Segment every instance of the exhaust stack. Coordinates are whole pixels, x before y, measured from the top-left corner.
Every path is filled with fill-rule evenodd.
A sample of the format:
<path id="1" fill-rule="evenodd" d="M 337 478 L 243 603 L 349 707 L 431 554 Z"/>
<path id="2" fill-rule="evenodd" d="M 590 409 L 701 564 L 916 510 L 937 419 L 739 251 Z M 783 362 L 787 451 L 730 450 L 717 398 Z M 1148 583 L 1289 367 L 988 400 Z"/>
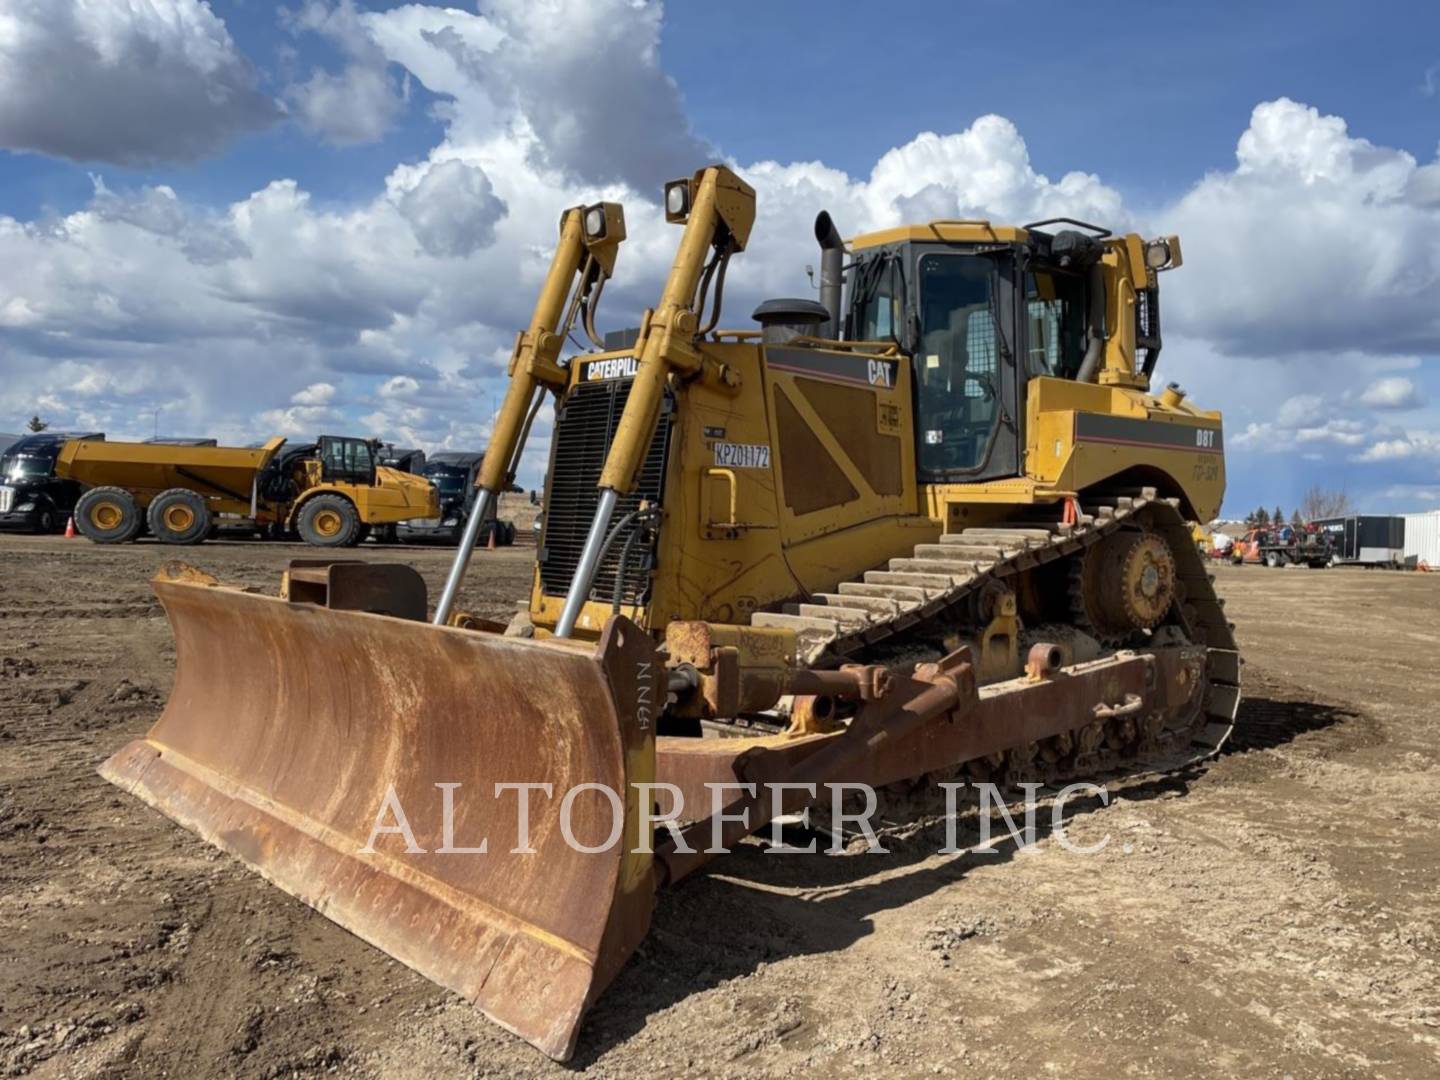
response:
<path id="1" fill-rule="evenodd" d="M 820 336 L 833 339 L 840 337 L 842 325 L 841 314 L 843 275 L 843 241 L 828 212 L 822 210 L 816 217 L 814 228 L 816 239 L 821 249 L 820 274 L 820 301 L 829 312 L 828 322 L 820 328 Z"/>

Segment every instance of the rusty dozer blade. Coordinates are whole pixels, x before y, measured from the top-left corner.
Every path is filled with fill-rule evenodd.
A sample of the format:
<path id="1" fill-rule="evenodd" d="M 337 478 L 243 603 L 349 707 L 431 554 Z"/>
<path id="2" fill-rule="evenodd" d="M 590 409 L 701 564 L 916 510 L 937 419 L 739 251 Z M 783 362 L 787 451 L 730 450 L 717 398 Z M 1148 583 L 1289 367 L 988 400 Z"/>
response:
<path id="1" fill-rule="evenodd" d="M 154 582 L 176 636 L 177 668 L 172 696 L 156 726 L 103 763 L 101 775 L 257 870 L 270 881 L 430 979 L 468 998 L 489 1017 L 556 1059 L 570 1056 L 584 1011 L 645 935 L 653 908 L 654 880 L 632 785 L 653 781 L 655 754 L 649 708 L 661 669 L 650 639 L 624 619 L 613 620 L 598 646 L 583 647 L 503 637 L 242 592 L 195 576 Z M 550 784 L 554 797 L 527 792 L 531 854 L 520 852 L 519 791 L 495 792 L 496 783 Z M 564 815 L 561 797 L 581 785 L 602 785 L 624 801 L 617 838 L 611 797 L 597 788 L 581 789 Z M 576 850 L 563 833 L 568 821 L 572 839 L 595 850 Z"/>

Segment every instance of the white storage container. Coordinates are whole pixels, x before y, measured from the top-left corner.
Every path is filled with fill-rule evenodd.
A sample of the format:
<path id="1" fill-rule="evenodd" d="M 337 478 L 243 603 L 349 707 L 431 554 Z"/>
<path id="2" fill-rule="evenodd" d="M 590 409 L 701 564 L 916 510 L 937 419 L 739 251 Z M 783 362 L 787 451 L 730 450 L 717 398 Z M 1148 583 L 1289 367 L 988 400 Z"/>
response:
<path id="1" fill-rule="evenodd" d="M 1440 510 L 1405 515 L 1404 552 L 1407 562 L 1412 559 L 1425 562 L 1433 569 L 1440 569 Z"/>

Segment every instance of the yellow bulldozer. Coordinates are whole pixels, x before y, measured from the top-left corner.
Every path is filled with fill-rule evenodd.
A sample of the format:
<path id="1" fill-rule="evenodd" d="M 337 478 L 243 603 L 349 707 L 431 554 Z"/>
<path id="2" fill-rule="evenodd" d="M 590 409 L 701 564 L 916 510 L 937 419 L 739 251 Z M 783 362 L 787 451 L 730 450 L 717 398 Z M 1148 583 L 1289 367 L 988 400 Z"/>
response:
<path id="1" fill-rule="evenodd" d="M 1147 240 L 1064 218 L 1015 227 L 978 220 L 935 221 L 842 239 L 827 213 L 819 214 L 820 299 L 767 301 L 755 313 L 758 329 L 719 328 L 726 269 L 751 235 L 756 195 L 728 168 L 713 165 L 664 188 L 665 217 L 684 228 L 659 304 L 608 343 L 595 332 L 596 308 L 626 232 L 620 206 L 606 203 L 569 210 L 531 323 L 515 340 L 507 393 L 477 484 L 478 505 L 435 609 L 410 568 L 315 562 L 292 566 L 275 597 L 228 587 L 177 563 L 155 580 L 178 642 L 175 690 L 155 728 L 104 763 L 102 774 L 558 1059 L 572 1053 L 583 1014 L 646 934 L 657 894 L 765 825 L 826 805 L 838 832 L 862 785 L 867 812 L 884 817 L 887 793 L 923 780 L 1052 781 L 1179 765 L 1213 755 L 1230 731 L 1240 696 L 1237 646 L 1185 522 L 1213 518 L 1225 486 L 1220 414 L 1193 405 L 1178 386 L 1149 387 L 1161 345 L 1158 275 L 1182 264 L 1178 237 Z M 528 609 L 504 626 L 467 614 L 456 605 L 479 521 L 514 476 L 533 421 L 548 395 L 556 402 L 543 523 Z M 569 353 L 574 329 L 589 335 L 594 351 Z"/>

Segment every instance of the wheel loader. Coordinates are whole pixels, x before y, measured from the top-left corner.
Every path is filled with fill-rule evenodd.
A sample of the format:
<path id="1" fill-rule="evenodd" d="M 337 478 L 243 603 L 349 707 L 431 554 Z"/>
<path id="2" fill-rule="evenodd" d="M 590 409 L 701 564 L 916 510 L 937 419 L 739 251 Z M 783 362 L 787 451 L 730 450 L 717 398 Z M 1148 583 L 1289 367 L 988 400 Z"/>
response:
<path id="1" fill-rule="evenodd" d="M 514 341 L 507 394 L 477 481 L 477 506 L 434 609 L 413 569 L 315 560 L 290 566 L 275 597 L 225 586 L 197 569 L 170 565 L 154 581 L 177 638 L 175 690 L 154 729 L 103 764 L 102 774 L 559 1060 L 572 1054 L 583 1015 L 646 934 L 658 894 L 765 825 L 826 806 L 838 831 L 856 791 L 883 818 L 889 792 L 960 779 L 1049 782 L 1184 765 L 1214 754 L 1231 729 L 1239 697 L 1238 649 L 1185 522 L 1214 518 L 1225 486 L 1221 419 L 1172 386 L 1150 389 L 1161 346 L 1159 275 L 1182 265 L 1178 237 L 1150 240 L 1063 218 L 1016 226 L 980 220 L 936 220 L 843 239 L 826 212 L 818 215 L 819 299 L 766 301 L 750 329 L 720 328 L 727 266 L 748 244 L 756 194 L 726 166 L 711 166 L 664 188 L 664 216 L 683 230 L 661 297 L 632 331 L 601 339 L 595 312 L 626 232 L 621 207 L 608 203 L 569 209 L 531 323 Z M 480 521 L 514 476 L 532 424 L 547 399 L 555 404 L 544 519 L 528 606 L 506 625 L 469 615 L 457 603 Z M 580 330 L 594 349 L 570 348 Z"/>

